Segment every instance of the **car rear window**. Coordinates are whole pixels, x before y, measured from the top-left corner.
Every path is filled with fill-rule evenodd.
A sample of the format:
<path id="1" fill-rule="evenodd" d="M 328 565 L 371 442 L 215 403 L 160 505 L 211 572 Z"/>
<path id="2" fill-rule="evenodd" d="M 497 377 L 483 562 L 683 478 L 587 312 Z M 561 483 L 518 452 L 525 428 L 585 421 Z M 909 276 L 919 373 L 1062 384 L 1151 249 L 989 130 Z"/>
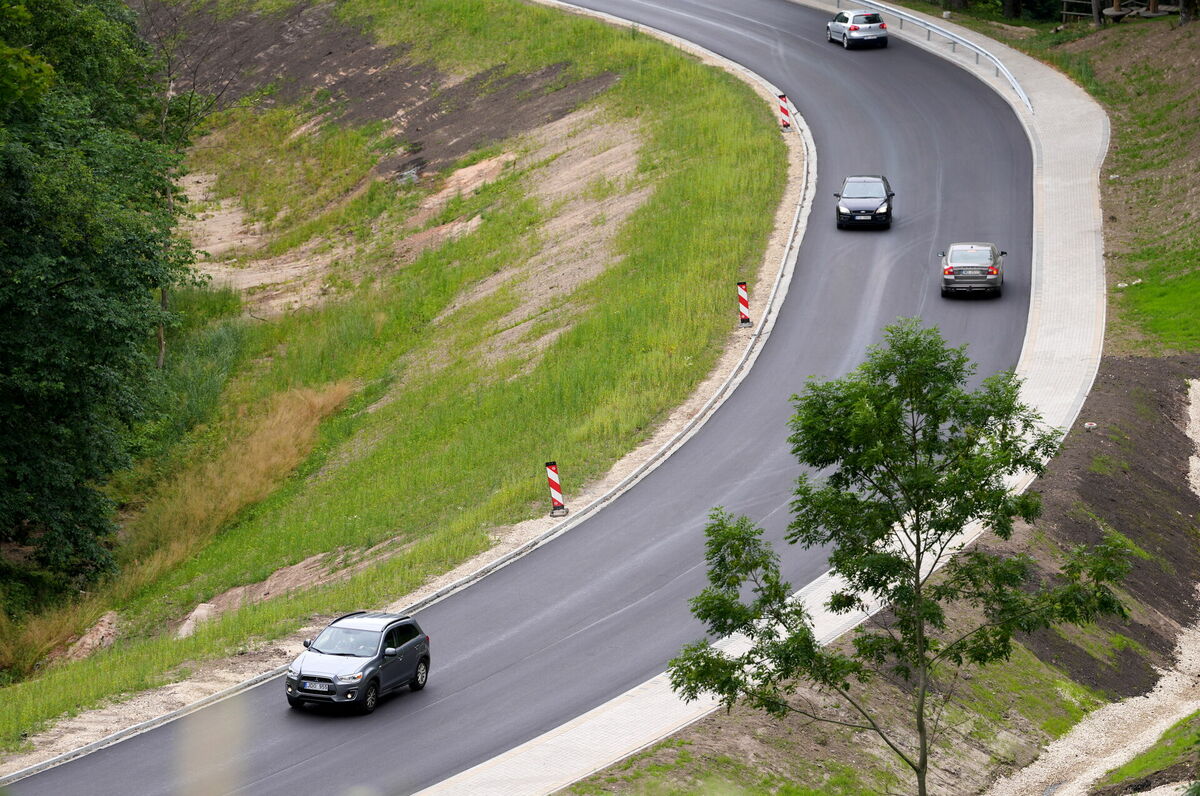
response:
<path id="1" fill-rule="evenodd" d="M 986 264 L 991 262 L 991 254 L 989 250 L 985 249 L 957 249 L 951 251 L 949 259 L 953 263 L 976 264 Z"/>
<path id="2" fill-rule="evenodd" d="M 880 14 L 869 14 L 865 15 L 858 15 L 853 18 L 853 22 L 856 24 L 880 24 L 882 21 Z"/>

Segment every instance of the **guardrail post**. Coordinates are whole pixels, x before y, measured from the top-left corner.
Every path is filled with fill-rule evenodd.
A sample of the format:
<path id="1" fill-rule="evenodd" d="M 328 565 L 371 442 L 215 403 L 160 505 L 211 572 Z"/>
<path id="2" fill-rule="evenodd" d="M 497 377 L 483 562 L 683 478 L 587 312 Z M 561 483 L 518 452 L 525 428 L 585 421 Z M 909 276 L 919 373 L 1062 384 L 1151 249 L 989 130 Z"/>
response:
<path id="1" fill-rule="evenodd" d="M 926 28 L 927 34 L 927 41 L 931 40 L 931 35 L 932 31 L 930 28 Z"/>

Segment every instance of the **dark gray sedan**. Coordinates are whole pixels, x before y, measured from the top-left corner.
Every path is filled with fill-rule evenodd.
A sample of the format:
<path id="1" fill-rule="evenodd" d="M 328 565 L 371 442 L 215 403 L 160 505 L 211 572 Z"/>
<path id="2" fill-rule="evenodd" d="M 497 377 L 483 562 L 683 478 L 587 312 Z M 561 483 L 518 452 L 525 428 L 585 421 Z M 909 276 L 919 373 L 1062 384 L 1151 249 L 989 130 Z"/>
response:
<path id="1" fill-rule="evenodd" d="M 945 251 L 940 253 L 942 274 L 941 293 L 944 297 L 953 293 L 984 292 L 998 297 L 1002 294 L 1004 277 L 1003 259 L 1007 254 L 990 243 L 954 243 Z"/>
<path id="2" fill-rule="evenodd" d="M 834 194 L 837 199 L 836 219 L 838 228 L 860 225 L 890 227 L 893 216 L 894 193 L 886 177 L 879 175 L 858 175 L 845 178 L 841 190 Z"/>

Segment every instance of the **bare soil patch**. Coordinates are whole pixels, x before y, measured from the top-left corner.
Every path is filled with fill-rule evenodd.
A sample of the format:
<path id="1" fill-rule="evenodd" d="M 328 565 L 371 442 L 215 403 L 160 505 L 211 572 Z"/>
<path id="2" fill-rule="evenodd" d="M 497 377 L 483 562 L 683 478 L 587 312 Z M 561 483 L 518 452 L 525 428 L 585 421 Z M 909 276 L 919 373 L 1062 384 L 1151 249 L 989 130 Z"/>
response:
<path id="1" fill-rule="evenodd" d="M 406 153 L 381 162 L 378 174 L 385 179 L 410 170 L 435 171 L 472 152 L 563 117 L 613 84 L 618 76 L 609 73 L 571 82 L 562 79 L 566 64 L 558 64 L 527 74 L 508 74 L 500 67 L 463 77 L 448 75 L 406 48 L 379 46 L 360 30 L 334 17 L 334 3 L 303 2 L 279 14 L 243 13 L 228 17 L 217 14 L 215 4 L 191 10 L 165 2 L 146 2 L 142 15 L 143 31 L 181 31 L 185 37 L 177 55 L 181 62 L 179 90 L 192 88 L 221 95 L 223 106 L 271 89 L 256 100 L 265 107 L 318 100 L 329 114 L 350 125 L 387 120 L 392 135 L 405 146 Z"/>

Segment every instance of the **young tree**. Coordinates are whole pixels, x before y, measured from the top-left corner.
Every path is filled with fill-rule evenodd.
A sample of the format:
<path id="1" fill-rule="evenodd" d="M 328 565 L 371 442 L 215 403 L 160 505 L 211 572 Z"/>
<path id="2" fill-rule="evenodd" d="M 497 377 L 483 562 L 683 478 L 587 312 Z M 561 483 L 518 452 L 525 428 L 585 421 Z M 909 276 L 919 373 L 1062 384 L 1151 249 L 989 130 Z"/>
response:
<path id="1" fill-rule="evenodd" d="M 847 652 L 819 645 L 809 615 L 781 574 L 777 555 L 750 520 L 715 508 L 706 531 L 709 586 L 690 603 L 712 636 L 745 635 L 750 646 L 743 654 L 729 655 L 702 641 L 687 646 L 669 667 L 673 687 L 688 700 L 713 692 L 729 708 L 739 702 L 779 717 L 793 714 L 874 732 L 915 775 L 918 793 L 924 796 L 930 756 L 955 672 L 966 666 L 983 666 L 1009 657 L 1014 635 L 1061 623 L 1084 624 L 1104 615 L 1125 616 L 1122 606 L 1109 587 L 1128 571 L 1125 543 L 1112 536 L 1096 547 L 1072 549 L 1056 576 L 1041 579 L 1031 558 L 960 549 L 962 529 L 973 520 L 1005 540 L 1012 535 L 1014 518 L 1033 521 L 1041 511 L 1036 493 L 1013 494 L 1004 478 L 1025 471 L 1040 473 L 1056 446 L 1058 433 L 1041 428 L 1040 417 L 1019 399 L 1019 381 L 1011 372 L 990 377 L 974 392 L 965 387 L 974 369 L 963 348 L 949 348 L 938 332 L 906 319 L 886 329 L 886 344 L 873 349 L 857 371 L 842 379 L 810 385 L 796 397 L 790 444 L 800 463 L 828 474 L 820 481 L 806 474 L 799 477 L 787 540 L 808 547 L 828 546 L 830 568 L 843 580 L 826 607 L 839 615 L 883 604 L 890 610 L 858 629 Z M 904 683 L 903 693 L 911 698 L 910 717 L 898 726 L 875 714 L 863 690 L 880 675 Z M 832 712 L 797 695 L 804 682 L 840 708 Z M 966 627 L 946 615 L 953 606 L 969 606 L 980 620 Z"/>
<path id="2" fill-rule="evenodd" d="M 161 144 L 177 155 L 177 166 L 172 175 L 173 181 L 182 176 L 183 156 L 206 119 L 223 107 L 226 95 L 247 66 L 246 59 L 230 41 L 227 25 L 222 24 L 209 4 L 163 2 L 159 0 L 139 0 L 137 6 L 142 35 L 152 48 L 158 71 L 156 125 L 158 138 Z M 158 324 L 156 367 L 161 370 L 165 367 L 166 347 L 166 318 Z M 164 317 L 170 312 L 169 294 L 172 284 L 159 285 L 159 300 Z M 172 182 L 165 198 L 175 213 L 176 187 Z"/>

